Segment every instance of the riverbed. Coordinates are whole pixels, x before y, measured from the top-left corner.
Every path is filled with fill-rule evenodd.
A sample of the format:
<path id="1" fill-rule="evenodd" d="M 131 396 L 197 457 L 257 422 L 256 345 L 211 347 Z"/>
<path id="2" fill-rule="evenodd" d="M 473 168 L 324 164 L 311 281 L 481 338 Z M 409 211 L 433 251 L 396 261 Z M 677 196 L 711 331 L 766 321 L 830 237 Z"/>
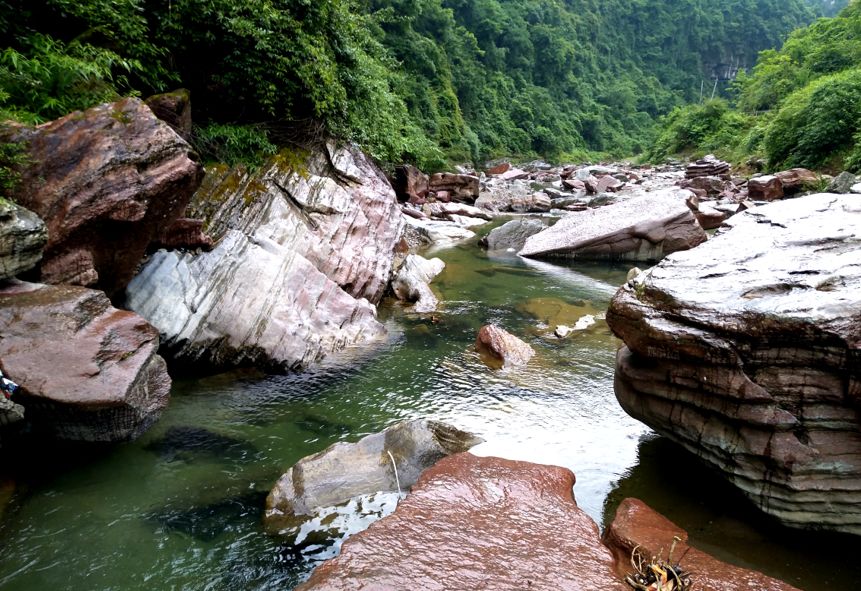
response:
<path id="1" fill-rule="evenodd" d="M 763 571 L 807 590 L 853 589 L 861 576 L 861 564 L 851 554 L 857 538 L 788 531 L 767 521 L 720 479 L 684 452 L 623 413 L 613 395 L 613 361 L 618 344 L 601 317 L 629 268 L 585 263 L 551 264 L 527 261 L 510 255 L 489 256 L 472 242 L 432 252 L 448 264 L 433 286 L 444 303 L 436 315 L 413 316 L 399 304 L 388 301 L 379 311 L 390 332 L 387 342 L 344 354 L 302 374 L 269 377 L 250 371 L 174 381 L 171 405 L 159 423 L 138 442 L 106 448 L 25 445 L 6 450 L 0 477 L 0 590 L 288 589 L 306 577 L 318 557 L 262 532 L 261 517 L 265 495 L 280 474 L 297 460 L 340 440 L 353 441 L 401 419 L 434 418 L 478 434 L 486 440 L 473 453 L 567 466 L 578 476 L 574 491 L 579 505 L 602 526 L 625 496 L 638 496 L 688 530 L 695 545 L 728 561 Z M 504 371 L 489 370 L 471 349 L 479 326 L 494 321 L 531 344 L 538 354 L 525 369 Z M 581 328 L 562 340 L 552 334 L 557 324 L 573 326 L 582 318 Z"/>

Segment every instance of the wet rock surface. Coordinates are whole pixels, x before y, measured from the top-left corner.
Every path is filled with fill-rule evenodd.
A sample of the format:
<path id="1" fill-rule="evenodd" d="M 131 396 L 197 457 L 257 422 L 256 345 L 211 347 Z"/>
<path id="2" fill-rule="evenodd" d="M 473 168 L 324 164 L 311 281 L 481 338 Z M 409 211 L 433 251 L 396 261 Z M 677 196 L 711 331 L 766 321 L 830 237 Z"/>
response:
<path id="1" fill-rule="evenodd" d="M 251 365 L 281 370 L 303 367 L 351 344 L 370 342 L 386 334 L 377 319 L 374 304 L 380 300 L 390 280 L 395 247 L 400 238 L 403 223 L 394 192 L 386 179 L 371 161 L 354 147 L 329 145 L 298 162 L 283 154 L 253 174 L 222 168 L 212 170 L 187 210 L 190 215 L 206 220 L 206 232 L 219 242 L 211 252 L 199 253 L 157 251 L 127 289 L 127 304 L 160 330 L 166 348 L 177 361 L 190 364 L 220 367 Z"/>
<path id="2" fill-rule="evenodd" d="M 35 267 L 42 258 L 42 251 L 47 241 L 47 234 L 44 222 L 32 212 L 0 197 L 0 281 L 12 278 Z"/>
<path id="3" fill-rule="evenodd" d="M 417 313 L 425 313 L 434 311 L 439 303 L 429 285 L 434 278 L 445 269 L 445 263 L 437 257 L 429 260 L 417 255 L 409 255 L 397 273 L 392 283 L 392 289 L 398 299 L 409 302 L 414 302 L 413 311 Z"/>
<path id="4" fill-rule="evenodd" d="M 603 536 L 604 541 L 616 557 L 617 573 L 622 578 L 632 572 L 631 557 L 636 548 L 639 555 L 646 558 L 657 557 L 669 562 L 669 551 L 675 545 L 671 566 L 678 566 L 687 573 L 691 573 L 692 588 L 701 591 L 798 591 L 795 587 L 758 572 L 725 563 L 689 545 L 688 533 L 637 499 L 624 499 L 617 510 L 614 520 Z"/>
<path id="5" fill-rule="evenodd" d="M 476 343 L 476 349 L 482 356 L 486 363 L 492 367 L 508 368 L 526 365 L 536 352 L 528 344 L 498 326 L 492 324 L 483 326 L 479 331 Z"/>
<path id="6" fill-rule="evenodd" d="M 394 513 L 344 542 L 340 556 L 318 567 L 307 582 L 297 588 L 303 591 L 337 589 L 488 589 L 501 590 L 548 589 L 596 589 L 622 591 L 627 588 L 615 577 L 613 556 L 600 542 L 597 525 L 577 506 L 571 492 L 575 477 L 568 469 L 493 458 L 480 458 L 467 453 L 447 457 L 424 472 L 408 497 L 401 502 Z"/>
<path id="7" fill-rule="evenodd" d="M 56 284 L 66 283 L 98 288 L 112 297 L 123 289 L 135 273 L 148 245 L 164 227 L 180 216 L 203 177 L 203 169 L 196 161 L 190 146 L 138 99 L 128 98 L 115 103 L 101 105 L 22 132 L 18 139 L 29 142 L 29 156 L 34 164 L 25 168 L 12 199 L 41 217 L 48 227 L 48 241 L 40 267 L 41 281 Z"/>
<path id="8" fill-rule="evenodd" d="M 625 342 L 617 357 L 616 395 L 626 412 L 682 445 L 723 472 L 764 511 L 793 526 L 828 529 L 861 534 L 861 298 L 861 203 L 855 195 L 818 194 L 755 208 L 730 219 L 715 238 L 689 252 L 675 254 L 621 288 L 613 300 L 606 321 Z"/>
<path id="9" fill-rule="evenodd" d="M 127 441 L 138 436 L 154 423 L 168 403 L 171 382 L 163 359 L 157 355 L 159 343 L 157 331 L 136 314 L 113 308 L 104 293 L 76 286 L 50 286 L 17 282 L 0 290 L 0 325 L 4 326 L 0 342 L 0 355 L 4 369 L 21 387 L 14 400 L 26 409 L 26 417 L 36 431 L 58 439 L 95 442 Z"/>
<path id="10" fill-rule="evenodd" d="M 533 219 L 520 219 L 510 221 L 492 230 L 485 238 L 485 245 L 489 251 L 494 251 L 511 249 L 517 251 L 521 249 L 529 237 L 542 231 L 548 227 L 545 221 Z"/>
<path id="11" fill-rule="evenodd" d="M 441 422 L 422 420 L 400 422 L 379 433 L 370 435 L 355 443 L 338 442 L 320 453 L 303 459 L 281 476 L 267 498 L 264 521 L 268 531 L 275 532 L 292 527 L 319 508 L 340 505 L 355 497 L 383 491 L 394 492 L 411 488 L 423 472 L 445 456 L 466 451 L 481 442 L 480 438 Z"/>
<path id="12" fill-rule="evenodd" d="M 707 236 L 697 221 L 687 202 L 694 195 L 690 191 L 679 189 L 667 189 L 638 196 L 594 210 L 570 213 L 553 226 L 529 238 L 519 254 L 528 257 L 573 257 L 649 261 L 655 261 L 670 253 L 691 248 L 707 240 Z"/>

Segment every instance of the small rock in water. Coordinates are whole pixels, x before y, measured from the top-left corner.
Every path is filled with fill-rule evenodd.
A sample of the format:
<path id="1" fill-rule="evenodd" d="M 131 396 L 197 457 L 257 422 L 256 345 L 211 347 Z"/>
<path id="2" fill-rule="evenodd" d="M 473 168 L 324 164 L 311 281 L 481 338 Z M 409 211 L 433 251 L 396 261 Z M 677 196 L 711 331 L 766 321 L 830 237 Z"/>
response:
<path id="1" fill-rule="evenodd" d="M 572 332 L 572 328 L 564 325 L 560 325 L 555 328 L 554 333 L 557 338 L 563 339 L 568 336 Z"/>
<path id="2" fill-rule="evenodd" d="M 504 368 L 526 365 L 535 353 L 531 346 L 498 326 L 492 324 L 483 326 L 480 330 L 476 342 L 476 350 L 481 353 L 484 361 L 489 365 Z"/>
<path id="3" fill-rule="evenodd" d="M 596 317 L 593 315 L 586 315 L 578 320 L 574 327 L 574 330 L 585 330 L 592 326 L 596 323 Z"/>

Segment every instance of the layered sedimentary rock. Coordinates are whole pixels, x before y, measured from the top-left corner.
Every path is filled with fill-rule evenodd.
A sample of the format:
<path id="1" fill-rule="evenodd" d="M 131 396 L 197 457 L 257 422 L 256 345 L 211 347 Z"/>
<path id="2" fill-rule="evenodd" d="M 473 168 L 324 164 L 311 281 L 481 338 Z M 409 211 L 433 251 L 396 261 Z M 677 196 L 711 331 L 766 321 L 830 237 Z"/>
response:
<path id="1" fill-rule="evenodd" d="M 0 197 L 0 281 L 14 277 L 23 272 L 30 270 L 38 264 L 42 256 L 42 251 L 47 241 L 47 234 L 44 222 L 32 212 Z"/>
<path id="2" fill-rule="evenodd" d="M 436 173 L 430 177 L 428 185 L 429 192 L 435 195 L 439 200 L 446 201 L 450 200 L 461 201 L 472 203 L 478 198 L 479 194 L 480 181 L 478 177 L 466 174 L 442 173 Z"/>
<path id="3" fill-rule="evenodd" d="M 861 534 L 861 256 L 861 201 L 854 195 L 819 194 L 755 208 L 728 220 L 717 237 L 689 252 L 674 254 L 621 289 L 613 299 L 606 321 L 625 344 L 617 358 L 616 395 L 625 410 L 721 470 L 763 510 L 794 526 L 831 529 Z"/>
<path id="4" fill-rule="evenodd" d="M 159 343 L 158 332 L 135 313 L 113 309 L 104 293 L 76 286 L 52 286 L 15 282 L 0 290 L 0 355 L 5 373 L 22 387 L 14 399 L 26 409 L 26 417 L 36 431 L 64 440 L 99 442 L 125 441 L 138 436 L 156 420 L 168 403 L 171 382 L 163 359 L 157 355 Z"/>
<path id="5" fill-rule="evenodd" d="M 200 182 L 203 172 L 188 144 L 138 99 L 128 98 L 115 103 L 101 105 L 31 129 L 23 130 L 16 139 L 28 142 L 31 164 L 24 169 L 21 182 L 15 191 L 14 200 L 43 218 L 48 228 L 48 241 L 40 267 L 42 282 L 67 283 L 99 288 L 112 296 L 123 289 L 134 274 L 151 240 L 181 214 Z"/>
<path id="6" fill-rule="evenodd" d="M 706 176 L 719 176 L 728 174 L 730 171 L 730 166 L 727 162 L 721 161 L 711 154 L 686 166 L 685 176 L 689 179 Z"/>
<path id="7" fill-rule="evenodd" d="M 593 210 L 570 213 L 553 226 L 529 238 L 519 254 L 528 257 L 567 257 L 602 258 L 643 261 L 655 261 L 670 253 L 691 248 L 707 240 L 707 236 L 694 215 L 688 203 L 694 196 L 691 192 L 683 189 L 667 189 L 637 196 L 627 200 Z"/>
<path id="8" fill-rule="evenodd" d="M 340 147 L 330 144 L 307 156 L 282 154 L 254 173 L 223 168 L 212 169 L 188 209 L 190 215 L 206 220 L 206 232 L 219 241 L 211 252 L 197 253 L 157 251 L 127 289 L 127 305 L 159 328 L 167 350 L 179 361 L 222 367 L 249 364 L 281 370 L 301 367 L 347 345 L 374 340 L 385 333 L 376 319 L 374 304 L 382 297 L 391 275 L 393 254 L 404 223 L 394 192 L 386 179 L 365 155 L 352 146 Z"/>
<path id="9" fill-rule="evenodd" d="M 693 589 L 700 591 L 798 591 L 795 587 L 757 572 L 723 562 L 689 545 L 687 532 L 637 499 L 628 498 L 620 504 L 612 523 L 603 536 L 604 542 L 616 556 L 618 575 L 622 578 L 632 573 L 631 557 L 634 552 L 648 561 L 652 557 L 657 557 L 690 574 Z M 668 555 L 673 547 L 673 556 Z"/>
<path id="10" fill-rule="evenodd" d="M 267 498 L 264 520 L 268 530 L 275 532 L 293 525 L 304 516 L 311 515 L 315 509 L 345 503 L 355 496 L 385 491 L 407 490 L 415 484 L 422 472 L 447 455 L 464 452 L 483 441 L 479 438 L 441 422 L 422 420 L 400 422 L 381 432 L 370 435 L 355 443 L 338 442 L 320 453 L 304 458 L 280 477 Z"/>
<path id="11" fill-rule="evenodd" d="M 500 591 L 593 589 L 623 591 L 627 588 L 615 577 L 613 555 L 601 544 L 596 524 L 577 506 L 571 492 L 575 477 L 568 469 L 493 458 L 481 458 L 465 453 L 445 458 L 424 472 L 408 497 L 401 502 L 394 513 L 344 542 L 340 556 L 319 566 L 300 590 L 373 589 L 491 589 Z"/>

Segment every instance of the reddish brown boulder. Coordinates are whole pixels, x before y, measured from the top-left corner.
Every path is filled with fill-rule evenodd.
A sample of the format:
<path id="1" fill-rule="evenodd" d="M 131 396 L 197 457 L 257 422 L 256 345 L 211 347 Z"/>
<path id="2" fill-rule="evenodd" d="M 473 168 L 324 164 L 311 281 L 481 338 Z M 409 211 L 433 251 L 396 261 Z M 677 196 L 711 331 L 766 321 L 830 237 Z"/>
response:
<path id="1" fill-rule="evenodd" d="M 712 155 L 708 155 L 703 158 L 695 162 L 688 165 L 685 172 L 686 178 L 691 179 L 703 176 L 722 176 L 730 174 L 730 166 L 727 162 L 721 161 Z"/>
<path id="2" fill-rule="evenodd" d="M 717 176 L 699 176 L 683 181 L 679 186 L 690 189 L 696 192 L 701 191 L 710 197 L 716 197 L 726 190 L 728 185 L 732 184 Z"/>
<path id="3" fill-rule="evenodd" d="M 307 582 L 296 589 L 304 591 L 375 589 L 491 589 L 498 591 L 597 589 L 604 591 L 626 591 L 626 587 L 615 577 L 612 553 L 601 544 L 596 524 L 576 505 L 571 491 L 575 477 L 568 469 L 493 458 L 480 458 L 466 452 L 442 459 L 422 474 L 409 496 L 401 502 L 394 513 L 344 542 L 340 556 L 318 567 Z"/>
<path id="4" fill-rule="evenodd" d="M 491 175 L 500 175 L 505 173 L 509 171 L 512 165 L 508 162 L 503 162 L 501 163 L 490 167 L 485 170 L 485 173 L 490 176 Z"/>
<path id="5" fill-rule="evenodd" d="M 48 226 L 48 241 L 40 269 L 42 281 L 49 283 L 69 283 L 97 287 L 112 296 L 124 288 L 135 272 L 149 244 L 158 233 L 182 213 L 203 176 L 203 169 L 196 161 L 189 145 L 138 99 L 128 98 L 115 103 L 101 105 L 22 132 L 20 138 L 28 142 L 33 165 L 26 168 L 13 199 L 43 219 Z"/>
<path id="6" fill-rule="evenodd" d="M 757 572 L 723 562 L 687 544 L 688 533 L 637 499 L 628 498 L 620 504 L 610 528 L 606 530 L 603 539 L 615 556 L 618 576 L 623 578 L 632 571 L 631 556 L 636 547 L 639 555 L 649 559 L 654 556 L 664 560 L 668 560 L 668 553 L 676 538 L 672 561 L 673 566 L 677 565 L 692 576 L 693 588 L 699 591 L 798 591 L 795 587 Z"/>
<path id="7" fill-rule="evenodd" d="M 778 172 L 773 175 L 781 181 L 784 194 L 792 194 L 797 193 L 803 190 L 807 187 L 815 186 L 820 180 L 820 176 L 816 173 L 807 169 L 801 168 L 795 168 L 789 170 Z"/>
<path id="8" fill-rule="evenodd" d="M 529 176 L 529 172 L 518 168 L 513 168 L 499 176 L 500 179 L 504 181 L 510 181 L 527 179 Z"/>
<path id="9" fill-rule="evenodd" d="M 171 382 L 163 359 L 157 355 L 159 344 L 158 332 L 136 314 L 113 308 L 104 293 L 76 286 L 50 286 L 18 282 L 0 290 L 0 324 L 3 328 L 0 350 L 4 373 L 13 377 L 21 387 L 15 398 L 26 410 L 26 417 L 37 431 L 65 440 L 100 442 L 125 441 L 138 436 L 154 423 L 168 403 Z"/>
<path id="10" fill-rule="evenodd" d="M 528 344 L 499 327 L 493 324 L 484 326 L 480 329 L 476 342 L 476 349 L 485 359 L 488 364 L 495 367 L 508 367 L 525 365 L 534 356 L 535 352 Z"/>
<path id="11" fill-rule="evenodd" d="M 748 183 L 748 195 L 751 200 L 764 201 L 772 201 L 780 199 L 784 197 L 784 191 L 782 182 L 777 176 L 771 175 L 765 175 L 763 176 L 751 179 Z"/>
<path id="12" fill-rule="evenodd" d="M 204 221 L 199 219 L 185 218 L 179 218 L 161 231 L 151 244 L 151 248 L 177 249 L 186 249 L 191 250 L 198 249 L 209 250 L 214 246 L 214 242 L 204 231 Z"/>
<path id="13" fill-rule="evenodd" d="M 414 203 L 423 203 L 428 195 L 428 176 L 412 165 L 404 165 L 396 167 L 392 185 L 399 200 Z"/>
<path id="14" fill-rule="evenodd" d="M 596 185 L 596 192 L 598 193 L 619 191 L 626 184 L 615 177 L 607 175 L 599 179 Z"/>
<path id="15" fill-rule="evenodd" d="M 562 181 L 563 187 L 569 190 L 576 191 L 585 190 L 586 186 L 584 182 L 578 179 L 566 179 Z"/>
<path id="16" fill-rule="evenodd" d="M 192 135 L 192 121 L 190 93 L 187 89 L 180 89 L 172 92 L 155 95 L 146 99 L 146 104 L 158 118 L 166 123 L 181 137 L 189 142 Z"/>
<path id="17" fill-rule="evenodd" d="M 450 199 L 457 201 L 462 201 L 472 203 L 479 197 L 480 182 L 478 177 L 472 175 L 448 173 L 436 173 L 430 177 L 428 188 L 431 193 L 436 193 L 438 197 L 442 193 L 446 193 Z"/>

